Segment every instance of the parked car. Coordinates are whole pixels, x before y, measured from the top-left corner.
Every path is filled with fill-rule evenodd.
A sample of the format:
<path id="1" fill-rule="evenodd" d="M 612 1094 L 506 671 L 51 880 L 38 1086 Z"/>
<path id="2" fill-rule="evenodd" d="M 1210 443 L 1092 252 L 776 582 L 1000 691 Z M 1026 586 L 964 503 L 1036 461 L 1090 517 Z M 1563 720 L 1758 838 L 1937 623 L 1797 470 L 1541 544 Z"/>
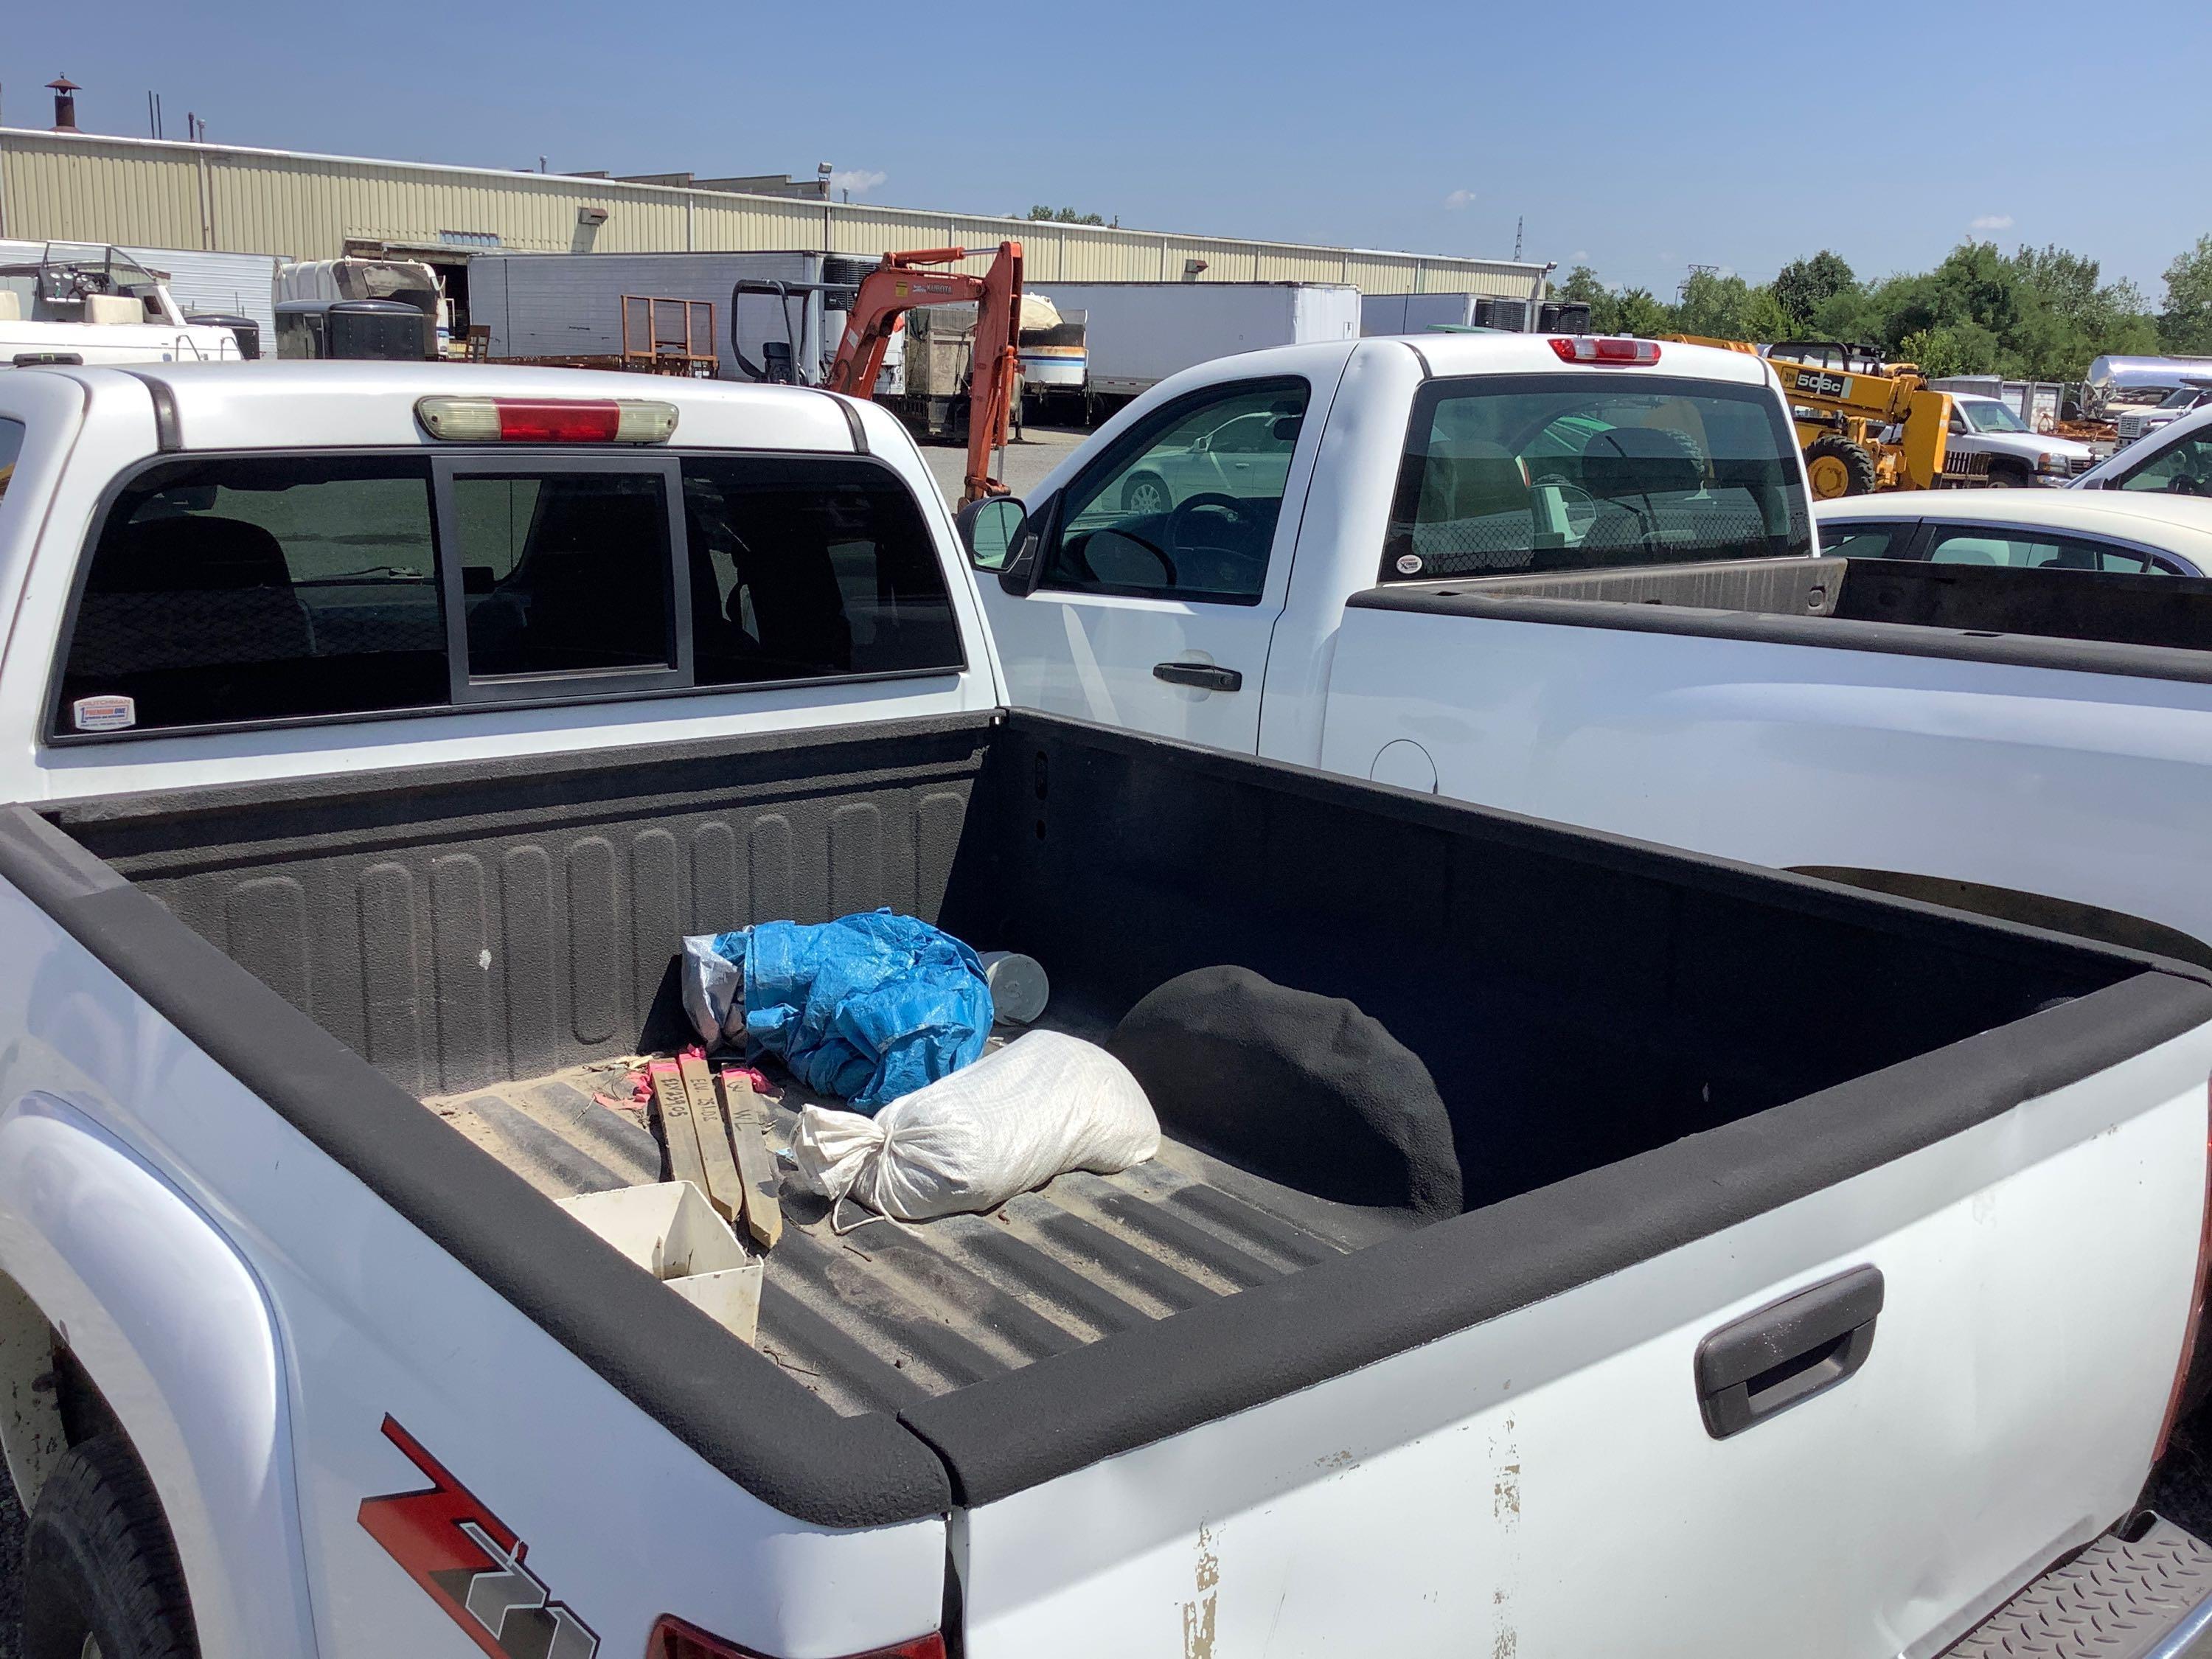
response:
<path id="1" fill-rule="evenodd" d="M 1828 556 L 1923 561 L 1927 562 L 2202 577 L 2212 572 L 2212 501 L 2146 493 L 2053 492 L 2027 496 L 1990 489 L 1937 492 L 1900 492 L 1816 503 L 1822 550 Z"/>
<path id="2" fill-rule="evenodd" d="M 1276 408 L 1270 403 L 1227 414 L 1217 405 L 1199 411 L 1188 425 L 1165 431 L 1122 484 L 1117 504 L 1100 504 L 1102 513 L 1167 514 L 1201 495 L 1211 494 L 1241 498 L 1280 493 L 1285 484 L 1303 405 Z"/>
<path id="3" fill-rule="evenodd" d="M 2085 490 L 2110 490 L 2212 496 L 2212 406 L 2199 406 L 2110 457 L 2075 481 L 2073 488 Z"/>
<path id="4" fill-rule="evenodd" d="M 2070 439 L 2036 432 L 2007 404 L 1993 397 L 1954 393 L 1948 446 L 1954 453 L 1990 455 L 1989 481 L 1991 488 L 2019 488 L 2059 485 L 2090 470 L 2096 459 L 2089 446 Z"/>
<path id="5" fill-rule="evenodd" d="M 485 367 L 285 363 L 0 375 L 0 1437 L 29 1511 L 30 1651 L 544 1657 L 1311 1652 L 1932 1653 L 2015 1595 L 2111 1592 L 2197 1547 L 2170 1527 L 2110 1531 L 2158 1456 L 2190 1364 L 2204 1223 L 2212 985 L 2172 962 L 1003 705 L 999 666 L 952 526 L 905 433 L 884 410 L 805 391 Z M 633 1265 L 558 1200 L 654 1182 L 655 1134 L 591 1093 L 623 1055 L 685 1030 L 673 986 L 679 939 L 890 905 L 1048 967 L 1056 1015 L 1100 1036 L 1163 981 L 1231 965 L 1346 1000 L 1407 1051 L 1358 1115 L 1318 1113 L 1250 1032 L 1211 1050 L 1158 1157 L 1116 1176 L 1065 1176 L 990 1215 L 896 1226 L 793 1203 L 749 1342 L 661 1282 L 697 1244 Z M 1806 534 L 1795 445 L 1743 461 L 1785 537 Z M 1711 404 L 1716 434 L 1765 429 L 1757 369 Z M 1668 380 L 1616 386 L 1608 408 L 1667 399 Z M 1313 1052 L 1343 1056 L 1344 1000 Z"/>

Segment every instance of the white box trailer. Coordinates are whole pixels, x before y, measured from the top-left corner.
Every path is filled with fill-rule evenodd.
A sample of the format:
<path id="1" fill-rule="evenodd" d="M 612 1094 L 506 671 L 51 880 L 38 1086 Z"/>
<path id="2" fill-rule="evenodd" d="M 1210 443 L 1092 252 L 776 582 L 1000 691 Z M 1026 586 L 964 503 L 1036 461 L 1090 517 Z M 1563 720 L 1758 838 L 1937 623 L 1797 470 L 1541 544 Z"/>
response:
<path id="1" fill-rule="evenodd" d="M 1461 293 L 1364 295 L 1361 301 L 1362 335 L 1367 337 L 1417 334 L 1440 330 L 1487 328 L 1508 332 L 1588 333 L 1591 309 L 1587 304 L 1540 297 L 1509 297 Z"/>
<path id="2" fill-rule="evenodd" d="M 809 252 L 479 254 L 469 262 L 470 323 L 489 329 L 489 354 L 495 359 L 615 356 L 623 350 L 621 300 L 626 295 L 711 301 L 714 307 L 716 378 L 739 380 L 757 379 L 745 366 L 763 367 L 763 347 L 787 343 L 803 380 L 818 381 L 836 343 L 845 313 L 840 308 L 825 313 L 821 294 L 797 285 L 788 298 L 750 293 L 737 296 L 737 350 L 732 349 L 730 309 L 737 283 L 782 282 L 798 285 L 857 282 L 875 262 Z"/>
<path id="3" fill-rule="evenodd" d="M 1063 315 L 1084 313 L 1091 397 L 1130 398 L 1186 368 L 1218 357 L 1283 345 L 1350 340 L 1360 334 L 1360 295 L 1350 285 L 1291 283 L 1045 283 L 1030 284 L 1031 290 L 1050 300 Z"/>

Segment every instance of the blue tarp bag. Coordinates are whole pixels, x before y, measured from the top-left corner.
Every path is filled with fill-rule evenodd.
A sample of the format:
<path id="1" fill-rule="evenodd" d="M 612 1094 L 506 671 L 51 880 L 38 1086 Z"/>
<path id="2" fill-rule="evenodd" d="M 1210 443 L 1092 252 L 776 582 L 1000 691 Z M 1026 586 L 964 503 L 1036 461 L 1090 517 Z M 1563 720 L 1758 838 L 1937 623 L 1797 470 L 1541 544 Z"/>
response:
<path id="1" fill-rule="evenodd" d="M 732 967 L 725 995 L 742 986 L 742 1002 L 730 996 L 708 1018 L 732 1040 L 739 1006 L 750 1053 L 775 1054 L 809 1088 L 868 1114 L 979 1059 L 994 1020 L 992 998 L 977 955 L 963 942 L 917 919 L 882 908 L 814 926 L 778 921 L 686 942 L 688 1004 L 692 985 L 717 960 Z"/>

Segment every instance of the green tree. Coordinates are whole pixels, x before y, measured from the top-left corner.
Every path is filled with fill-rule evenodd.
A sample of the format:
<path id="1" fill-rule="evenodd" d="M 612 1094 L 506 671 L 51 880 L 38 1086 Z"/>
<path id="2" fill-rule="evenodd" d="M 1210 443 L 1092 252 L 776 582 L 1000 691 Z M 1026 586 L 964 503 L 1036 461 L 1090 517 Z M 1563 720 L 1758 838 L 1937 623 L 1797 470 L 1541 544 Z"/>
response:
<path id="1" fill-rule="evenodd" d="M 1822 309 L 1838 296 L 1859 288 L 1858 281 L 1850 266 L 1834 252 L 1824 249 L 1809 258 L 1793 261 L 1783 267 L 1771 285 L 1773 296 L 1787 318 L 1791 332 L 1811 330 Z"/>
<path id="2" fill-rule="evenodd" d="M 1939 326 L 1918 331 L 1906 336 L 1900 343 L 1897 360 L 1916 363 L 1923 374 L 1932 379 L 1967 373 L 1961 348 L 1955 334 L 1947 327 Z"/>
<path id="3" fill-rule="evenodd" d="M 1771 284 L 1752 288 L 1744 316 L 1745 339 L 1763 343 L 1771 343 L 1789 337 L 1801 331 Z"/>
<path id="4" fill-rule="evenodd" d="M 2166 302 L 2158 319 L 2157 334 L 2166 350 L 2189 355 L 2212 353 L 2212 235 L 2203 235 L 2191 249 L 2178 256 L 2165 271 Z"/>
<path id="5" fill-rule="evenodd" d="M 1595 333 L 1619 332 L 1617 298 L 1590 266 L 1577 264 L 1553 288 L 1554 295 L 1565 301 L 1587 303 L 1591 308 L 1591 327 Z"/>
<path id="6" fill-rule="evenodd" d="M 1645 337 L 1675 331 L 1670 310 L 1645 289 L 1632 287 L 1616 296 L 1610 328 L 1604 331 L 1632 334 Z"/>
<path id="7" fill-rule="evenodd" d="M 2098 262 L 2051 245 L 2040 250 L 2022 247 L 2012 256 L 2019 305 L 2016 323 L 2003 342 L 2006 371 L 2037 380 L 2073 380 L 2083 378 L 2094 357 L 2108 352 L 2141 352 L 2156 349 L 2157 327 L 2139 290 L 2129 282 L 2104 283 Z"/>
<path id="8" fill-rule="evenodd" d="M 1104 225 L 1104 217 L 1097 213 L 1079 214 L 1072 207 L 1062 207 L 1056 210 L 1043 204 L 1031 206 L 1026 216 L 1029 222 L 1055 222 L 1086 225 Z"/>
<path id="9" fill-rule="evenodd" d="M 1748 338 L 1746 319 L 1751 300 L 1750 286 L 1740 276 L 1693 270 L 1681 284 L 1672 319 L 1673 331 L 1734 340 Z"/>

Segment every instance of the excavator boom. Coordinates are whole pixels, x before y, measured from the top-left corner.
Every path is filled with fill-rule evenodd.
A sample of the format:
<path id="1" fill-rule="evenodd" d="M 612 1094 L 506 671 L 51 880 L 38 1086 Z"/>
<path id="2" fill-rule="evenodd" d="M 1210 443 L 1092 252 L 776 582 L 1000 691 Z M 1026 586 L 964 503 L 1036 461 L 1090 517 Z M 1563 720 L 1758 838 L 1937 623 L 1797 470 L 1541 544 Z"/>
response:
<path id="1" fill-rule="evenodd" d="M 871 398 L 892 337 L 908 312 L 918 307 L 960 303 L 976 304 L 977 319 L 970 378 L 968 450 L 962 504 L 1007 491 L 992 474 L 993 456 L 1006 442 L 1012 399 L 1018 376 L 1023 253 L 1018 241 L 1000 243 L 988 270 L 980 276 L 942 268 L 988 250 L 945 248 L 888 253 L 860 283 L 824 384 L 829 390 L 864 399 Z"/>

